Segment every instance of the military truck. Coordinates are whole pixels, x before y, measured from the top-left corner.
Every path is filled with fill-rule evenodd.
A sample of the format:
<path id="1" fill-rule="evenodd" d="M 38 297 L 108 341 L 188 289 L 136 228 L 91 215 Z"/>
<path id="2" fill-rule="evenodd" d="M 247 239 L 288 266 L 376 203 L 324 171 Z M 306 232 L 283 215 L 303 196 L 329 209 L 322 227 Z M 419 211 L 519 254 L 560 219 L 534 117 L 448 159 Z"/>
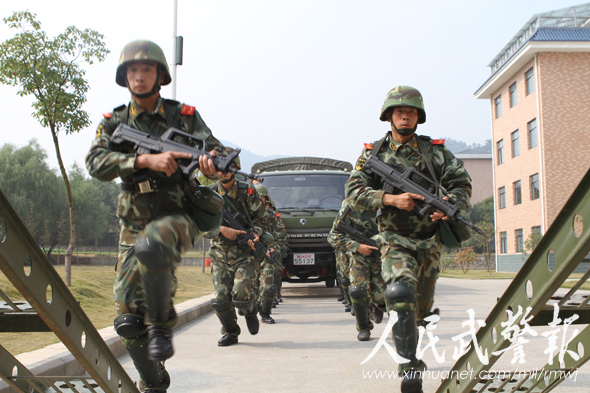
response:
<path id="1" fill-rule="evenodd" d="M 283 261 L 283 281 L 295 283 L 325 282 L 327 287 L 334 287 L 336 276 L 336 262 L 333 248 L 327 241 L 328 234 L 340 208 L 345 194 L 344 186 L 352 170 L 352 165 L 348 162 L 325 158 L 309 157 L 290 157 L 256 163 L 252 167 L 252 173 L 262 176 L 270 196 L 275 203 L 288 234 L 288 255 Z"/>

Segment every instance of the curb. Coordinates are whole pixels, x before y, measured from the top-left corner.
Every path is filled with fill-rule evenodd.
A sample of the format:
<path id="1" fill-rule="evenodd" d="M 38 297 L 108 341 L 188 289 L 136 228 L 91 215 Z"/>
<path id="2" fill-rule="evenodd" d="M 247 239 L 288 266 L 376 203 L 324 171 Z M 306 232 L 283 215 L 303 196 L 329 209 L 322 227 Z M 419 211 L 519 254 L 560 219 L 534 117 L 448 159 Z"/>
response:
<path id="1" fill-rule="evenodd" d="M 20 354 L 15 357 L 30 371 L 36 376 L 80 376 L 87 375 L 86 371 L 65 346 L 63 343 L 56 343 L 41 349 Z M 178 318 L 178 322 L 174 328 L 176 330 L 198 318 L 207 314 L 213 311 L 210 301 L 214 296 L 214 294 L 210 294 L 183 302 L 175 306 Z M 123 344 L 113 327 L 107 327 L 98 331 L 112 353 L 118 358 L 127 354 Z M 0 393 L 7 393 L 14 392 L 6 382 L 0 380 Z"/>

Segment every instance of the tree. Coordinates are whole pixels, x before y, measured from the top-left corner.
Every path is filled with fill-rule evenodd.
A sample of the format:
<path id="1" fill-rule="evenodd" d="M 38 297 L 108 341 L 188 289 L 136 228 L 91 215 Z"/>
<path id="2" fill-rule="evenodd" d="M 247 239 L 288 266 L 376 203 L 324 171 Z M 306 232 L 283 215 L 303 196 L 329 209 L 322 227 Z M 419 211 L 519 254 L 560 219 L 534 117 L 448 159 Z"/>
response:
<path id="1" fill-rule="evenodd" d="M 494 223 L 494 215 L 493 196 L 490 196 L 482 201 L 473 205 L 471 209 L 470 217 L 472 221 L 476 225 L 481 222 Z"/>
<path id="2" fill-rule="evenodd" d="M 537 232 L 531 232 L 527 238 L 524 242 L 524 252 L 522 258 L 525 262 L 528 257 L 534 250 L 542 239 L 543 235 Z"/>
<path id="3" fill-rule="evenodd" d="M 460 266 L 464 274 L 467 274 L 470 264 L 476 261 L 476 255 L 472 247 L 463 247 L 456 253 L 455 257 Z"/>
<path id="4" fill-rule="evenodd" d="M 58 137 L 61 130 L 67 134 L 77 132 L 90 125 L 87 112 L 81 109 L 86 100 L 85 95 L 89 88 L 82 65 L 86 62 L 89 66 L 96 60 L 103 61 L 109 52 L 103 41 L 104 36 L 91 29 L 80 30 L 73 26 L 67 27 L 65 31 L 51 40 L 42 29 L 40 22 L 36 20 L 36 15 L 28 11 L 19 11 L 3 20 L 10 28 L 19 30 L 14 37 L 0 44 L 0 83 L 19 87 L 17 94 L 22 97 L 32 95 L 34 99 L 32 116 L 44 127 L 50 129 L 59 166 L 65 186 L 68 200 L 70 228 L 69 243 L 65 259 L 65 284 L 71 287 L 71 258 L 76 242 L 76 223 L 74 199 L 69 181 L 61 156 Z"/>
<path id="5" fill-rule="evenodd" d="M 61 181 L 54 170 L 50 169 L 46 161 L 47 157 L 46 151 L 33 138 L 27 145 L 17 149 L 14 145 L 6 144 L 0 148 L 0 188 L 3 192 L 33 237 L 42 248 L 49 258 L 53 249 L 59 240 L 59 229 L 55 224 L 59 219 L 66 206 L 66 200 L 65 189 L 61 185 Z"/>
<path id="6" fill-rule="evenodd" d="M 476 246 L 484 251 L 484 253 L 489 275 L 491 276 L 492 272 L 491 265 L 492 256 L 491 258 L 491 246 L 495 240 L 495 228 L 493 223 L 482 221 L 478 223 L 479 228 L 483 230 L 483 234 L 476 233 L 473 238 Z"/>

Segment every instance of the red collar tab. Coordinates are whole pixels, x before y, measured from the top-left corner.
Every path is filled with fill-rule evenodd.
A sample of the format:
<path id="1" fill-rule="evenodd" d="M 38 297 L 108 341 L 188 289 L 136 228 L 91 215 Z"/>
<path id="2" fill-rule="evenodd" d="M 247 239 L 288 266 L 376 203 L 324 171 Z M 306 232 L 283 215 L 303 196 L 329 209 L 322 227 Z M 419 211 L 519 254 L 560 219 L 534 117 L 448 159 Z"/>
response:
<path id="1" fill-rule="evenodd" d="M 433 145 L 443 145 L 445 141 L 445 139 L 433 139 L 432 142 Z"/>
<path id="2" fill-rule="evenodd" d="M 108 119 L 112 118 L 112 114 L 110 113 L 103 113 L 103 117 L 107 119 Z"/>
<path id="3" fill-rule="evenodd" d="M 280 217 L 280 213 L 275 213 L 275 217 Z"/>
<path id="4" fill-rule="evenodd" d="M 253 193 L 254 189 L 252 188 L 248 188 L 247 193 L 249 195 L 253 195 Z"/>
<path id="5" fill-rule="evenodd" d="M 180 113 L 182 115 L 193 115 L 195 111 L 195 107 L 194 106 L 182 105 Z"/>
<path id="6" fill-rule="evenodd" d="M 367 150 L 371 150 L 373 149 L 373 145 L 370 143 L 364 143 L 364 148 Z"/>

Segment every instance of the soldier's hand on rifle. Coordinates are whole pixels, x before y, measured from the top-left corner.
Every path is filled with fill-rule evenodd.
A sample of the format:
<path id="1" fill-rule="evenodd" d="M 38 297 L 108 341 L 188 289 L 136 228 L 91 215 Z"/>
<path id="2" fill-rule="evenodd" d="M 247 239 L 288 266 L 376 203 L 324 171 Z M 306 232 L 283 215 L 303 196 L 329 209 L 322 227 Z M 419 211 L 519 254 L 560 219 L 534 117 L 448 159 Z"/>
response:
<path id="1" fill-rule="evenodd" d="M 253 232 L 254 238 L 255 236 L 254 240 L 248 240 L 248 245 L 254 250 L 256 250 L 255 244 L 254 243 L 259 241 L 259 237 L 258 234 L 254 233 Z"/>
<path id="2" fill-rule="evenodd" d="M 437 209 L 438 210 L 434 213 L 430 215 L 430 219 L 431 218 L 433 222 L 438 220 L 441 219 L 445 220 L 445 221 L 449 219 L 449 217 L 447 216 L 441 211 Z M 449 201 L 449 197 L 448 196 L 444 196 L 443 198 L 445 201 Z"/>
<path id="3" fill-rule="evenodd" d="M 367 256 L 371 254 L 374 250 L 378 250 L 378 248 L 373 246 L 371 246 L 364 244 L 359 244 L 357 251 L 358 252 L 363 255 Z"/>
<path id="4" fill-rule="evenodd" d="M 212 159 L 205 155 L 199 156 L 199 169 L 202 174 L 206 176 L 210 176 L 217 175 L 223 177 L 224 174 L 216 169 Z M 212 149 L 209 153 L 211 157 L 217 156 L 217 151 Z"/>
<path id="5" fill-rule="evenodd" d="M 235 240 L 238 234 L 243 234 L 247 233 L 245 231 L 237 230 L 234 229 L 229 227 L 221 226 L 220 229 L 220 233 L 225 237 L 230 240 Z"/>
<path id="6" fill-rule="evenodd" d="M 164 172 L 169 177 L 178 169 L 178 165 L 176 159 L 186 158 L 190 159 L 192 156 L 188 153 L 175 152 L 169 151 L 169 152 L 154 154 L 141 154 L 137 156 L 134 167 L 138 169 L 148 168 L 160 172 Z"/>
<path id="7" fill-rule="evenodd" d="M 414 209 L 415 205 L 414 199 L 424 200 L 424 197 L 420 195 L 412 193 L 405 193 L 397 195 L 388 194 L 384 194 L 383 199 L 383 204 L 385 205 L 397 207 L 399 209 L 410 211 Z"/>

